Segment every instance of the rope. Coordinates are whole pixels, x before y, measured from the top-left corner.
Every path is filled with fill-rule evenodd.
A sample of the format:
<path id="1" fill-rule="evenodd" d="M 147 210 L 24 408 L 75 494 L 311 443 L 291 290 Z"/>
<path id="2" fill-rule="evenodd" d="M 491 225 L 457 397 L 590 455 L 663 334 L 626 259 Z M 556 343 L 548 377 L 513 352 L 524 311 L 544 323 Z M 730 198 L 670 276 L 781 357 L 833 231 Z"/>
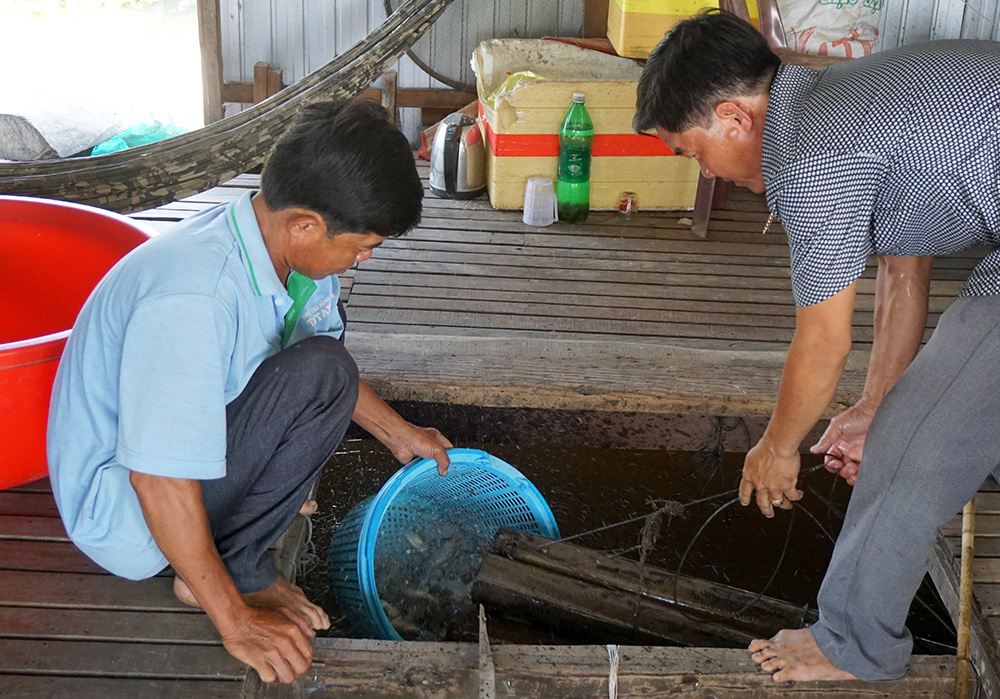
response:
<path id="1" fill-rule="evenodd" d="M 619 646 L 615 644 L 607 644 L 607 648 L 609 659 L 608 699 L 617 699 L 618 695 L 618 672 L 620 659 Z"/>

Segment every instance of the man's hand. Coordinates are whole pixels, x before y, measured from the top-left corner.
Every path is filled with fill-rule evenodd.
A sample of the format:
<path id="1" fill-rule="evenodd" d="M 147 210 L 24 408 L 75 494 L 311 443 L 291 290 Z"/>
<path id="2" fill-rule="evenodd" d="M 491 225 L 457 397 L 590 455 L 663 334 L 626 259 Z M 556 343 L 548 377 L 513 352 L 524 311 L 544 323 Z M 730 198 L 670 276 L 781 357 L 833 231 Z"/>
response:
<path id="1" fill-rule="evenodd" d="M 774 508 L 792 509 L 792 502 L 802 499 L 803 493 L 796 487 L 800 464 L 798 451 L 785 455 L 778 454 L 765 436 L 747 454 L 739 489 L 739 500 L 744 507 L 750 504 L 752 494 L 756 491 L 757 506 L 765 517 L 774 517 Z"/>
<path id="2" fill-rule="evenodd" d="M 876 410 L 862 401 L 834 417 L 818 442 L 810 448 L 811 453 L 825 453 L 824 465 L 827 470 L 841 476 L 851 486 L 855 485 L 859 467 L 861 463 L 866 435 Z"/>
<path id="3" fill-rule="evenodd" d="M 421 427 L 406 423 L 406 427 L 396 441 L 391 444 L 387 444 L 396 458 L 401 462 L 406 463 L 417 457 L 433 459 L 437 462 L 439 475 L 446 476 L 450 463 L 446 450 L 453 446 L 451 442 L 440 433 L 437 429 Z"/>
<path id="4" fill-rule="evenodd" d="M 275 681 L 290 682 L 307 670 L 312 657 L 310 640 L 314 635 L 309 623 L 330 625 L 324 612 L 316 612 L 312 620 L 305 617 L 309 603 L 299 590 L 282 579 L 263 591 L 241 595 L 221 559 L 213 541 L 199 481 L 150 475 L 134 471 L 130 475 L 130 481 L 138 497 L 146 521 L 157 544 L 198 606 L 203 608 L 222 637 L 225 648 L 237 658 L 252 665 L 266 682 Z"/>
<path id="5" fill-rule="evenodd" d="M 437 463 L 438 474 L 444 477 L 447 473 L 450 462 L 445 450 L 453 447 L 452 443 L 436 429 L 419 427 L 408 422 L 380 398 L 362 381 L 359 385 L 359 396 L 353 417 L 354 421 L 390 449 L 394 456 L 404 463 L 408 462 L 417 457 L 434 459 Z"/>
<path id="6" fill-rule="evenodd" d="M 276 680 L 285 684 L 290 683 L 307 671 L 312 661 L 313 649 L 309 639 L 316 635 L 305 619 L 287 610 L 280 612 L 254 607 L 247 607 L 246 613 L 239 623 L 236 629 L 222 637 L 224 647 L 235 658 L 253 667 L 266 684 Z"/>

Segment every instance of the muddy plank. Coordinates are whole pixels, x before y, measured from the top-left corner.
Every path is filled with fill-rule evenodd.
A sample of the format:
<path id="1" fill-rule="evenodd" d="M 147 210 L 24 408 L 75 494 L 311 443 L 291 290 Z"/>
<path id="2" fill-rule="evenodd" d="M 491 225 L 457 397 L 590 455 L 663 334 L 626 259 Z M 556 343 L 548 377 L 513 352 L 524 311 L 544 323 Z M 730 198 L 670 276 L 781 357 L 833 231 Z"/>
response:
<path id="1" fill-rule="evenodd" d="M 36 540 L 7 540 L 0 538 L 0 568 L 11 570 L 49 572 L 88 573 L 102 574 L 107 572 L 83 554 L 74 544 L 67 542 Z"/>
<path id="2" fill-rule="evenodd" d="M 1000 584 L 1000 558 L 995 558 L 981 557 L 976 554 L 973 564 L 973 579 L 976 584 Z"/>
<path id="3" fill-rule="evenodd" d="M 164 576 L 136 582 L 109 575 L 99 575 L 72 573 L 49 573 L 42 575 L 28 571 L 0 570 L 0 605 L 89 609 L 119 609 L 139 611 L 183 611 L 199 614 L 204 612 L 183 605 L 173 594 L 171 577 Z"/>
<path id="4" fill-rule="evenodd" d="M 513 316 L 522 316 L 537 322 L 541 318 L 570 318 L 586 316 L 590 323 L 602 324 L 608 321 L 635 323 L 650 322 L 682 323 L 701 328 L 707 333 L 720 326 L 753 328 L 763 326 L 795 330 L 794 310 L 780 307 L 774 312 L 765 304 L 728 304 L 724 307 L 704 303 L 664 300 L 647 300 L 641 304 L 626 304 L 605 303 L 606 297 L 571 297 L 572 301 L 565 302 L 555 295 L 538 295 L 500 306 L 497 299 L 474 299 L 469 297 L 483 294 L 474 290 L 440 288 L 434 289 L 410 287 L 417 293 L 403 294 L 374 293 L 369 289 L 352 296 L 352 316 L 363 317 L 363 310 L 390 309 L 407 313 L 444 310 L 453 313 Z M 873 313 L 855 312 L 853 324 L 859 335 L 864 335 L 873 323 Z M 934 328 L 939 314 L 928 314 L 927 328 Z"/>
<path id="5" fill-rule="evenodd" d="M 978 557 L 1000 557 L 1000 537 L 983 536 L 981 537 L 977 536 L 975 540 L 975 555 Z M 946 538 L 946 542 L 953 555 L 957 557 L 961 555 L 961 536 L 950 536 Z"/>
<path id="6" fill-rule="evenodd" d="M 992 583 L 984 583 L 976 581 L 974 588 L 974 596 L 978 603 L 981 615 L 985 617 L 1000 617 L 1000 584 Z"/>
<path id="7" fill-rule="evenodd" d="M 698 697 L 715 696 L 742 699 L 788 696 L 821 696 L 833 699 L 862 699 L 878 697 L 946 698 L 953 695 L 954 658 L 913 657 L 910 677 L 895 683 L 825 683 L 811 682 L 778 685 L 767 675 L 758 671 L 744 650 L 623 646 L 619 647 L 618 696 L 669 697 Z M 464 699 L 478 695 L 479 677 L 478 645 L 470 644 L 447 644 L 316 638 L 316 657 L 311 671 L 291 686 L 262 685 L 253 676 L 248 682 L 248 692 L 254 696 L 281 699 L 306 695 L 323 699 L 349 697 Z M 492 645 L 496 677 L 496 698 L 553 699 L 608 696 L 609 653 L 605 645 L 535 646 Z"/>
<path id="8" fill-rule="evenodd" d="M 508 331 L 530 332 L 539 335 L 550 335 L 554 333 L 573 334 L 583 337 L 590 335 L 610 335 L 626 339 L 634 337 L 709 339 L 732 341 L 783 343 L 790 342 L 795 329 L 753 326 L 688 324 L 657 320 L 648 320 L 640 322 L 603 319 L 532 316 L 509 315 L 495 312 L 475 313 L 445 310 L 407 310 L 363 308 L 352 308 L 349 318 L 353 321 L 375 325 L 423 327 L 439 329 L 443 327 L 494 331 L 499 334 Z M 855 328 L 856 340 L 871 343 L 871 328 Z"/>
<path id="9" fill-rule="evenodd" d="M 970 658 L 985 696 L 1000 696 L 1000 649 L 997 632 L 989 622 L 996 617 L 984 617 L 982 605 L 983 586 L 975 583 L 970 618 Z M 959 566 L 955 557 L 949 555 L 943 537 L 939 534 L 935 541 L 930 558 L 929 574 L 953 622 L 957 625 L 959 603 L 960 577 Z"/>
<path id="10" fill-rule="evenodd" d="M 986 538 L 1000 537 L 1000 514 L 996 515 L 990 514 L 980 514 L 977 510 L 976 517 L 976 530 L 975 532 L 977 544 L 980 539 Z M 950 537 L 961 536 L 961 516 L 959 515 L 940 528 L 941 533 L 945 536 Z"/>
<path id="11" fill-rule="evenodd" d="M 217 679 L 240 680 L 246 675 L 246 666 L 231 656 L 220 646 L 92 641 L 33 640 L 31 639 L 2 639 L 3 651 L 0 655 L 0 674 L 44 674 L 96 677 L 108 676 L 183 679 Z"/>
<path id="12" fill-rule="evenodd" d="M 531 279 L 541 275 L 550 280 L 586 282 L 593 283 L 594 272 L 567 266 L 551 266 L 542 272 L 537 269 L 509 264 L 493 264 L 440 261 L 431 259 L 423 260 L 389 260 L 370 258 L 362 269 L 371 271 L 390 270 L 399 273 L 437 275 L 461 275 L 502 278 L 524 278 Z M 725 288 L 743 288 L 749 290 L 790 290 L 790 282 L 787 276 L 776 276 L 772 278 L 754 277 L 735 278 L 720 274 L 718 269 L 711 273 L 695 274 L 683 268 L 671 273 L 661 273 L 652 268 L 642 271 L 619 269 L 602 281 L 609 284 L 620 283 L 647 284 L 657 286 L 673 284 L 698 287 Z"/>
<path id="13" fill-rule="evenodd" d="M 0 515 L 32 516 L 37 517 L 51 517 L 58 518 L 59 514 L 55 502 L 51 493 L 9 491 L 0 491 Z"/>
<path id="14" fill-rule="evenodd" d="M 664 284 L 626 283 L 620 279 L 596 288 L 591 280 L 556 280 L 543 277 L 507 278 L 472 274 L 470 270 L 455 269 L 451 275 L 423 275 L 416 277 L 395 266 L 387 265 L 377 268 L 366 264 L 357 270 L 354 284 L 355 291 L 363 290 L 365 285 L 371 284 L 376 292 L 379 285 L 387 288 L 428 285 L 432 287 L 463 288 L 490 290 L 508 290 L 542 294 L 557 293 L 574 295 L 622 297 L 627 298 L 662 298 L 730 302 L 745 302 L 751 299 L 774 304 L 793 304 L 790 289 L 772 290 L 729 288 L 707 286 L 696 288 L 686 284 L 668 285 Z"/>
<path id="15" fill-rule="evenodd" d="M 52 489 L 50 480 L 48 477 L 44 477 L 35 481 L 17 486 L 7 489 L 8 492 L 24 492 L 47 493 L 51 493 Z"/>
<path id="16" fill-rule="evenodd" d="M 68 677 L 37 675 L 7 675 L 0 675 L 0 695 L 7 699 L 79 699 L 83 697 L 103 697 L 109 699 L 125 698 L 132 699 L 236 699 L 242 696 L 242 681 L 233 679 L 204 680 Z"/>
<path id="17" fill-rule="evenodd" d="M 630 252 L 564 255 L 562 250 L 547 249 L 540 254 L 530 254 L 523 250 L 498 249 L 494 246 L 467 246 L 458 250 L 440 250 L 441 245 L 416 247 L 399 244 L 377 250 L 377 259 L 392 262 L 412 261 L 417 262 L 433 260 L 442 263 L 458 263 L 490 267 L 500 265 L 543 271 L 548 271 L 569 265 L 599 280 L 623 271 L 652 274 L 716 275 L 724 271 L 729 278 L 748 278 L 752 277 L 781 279 L 784 283 L 788 278 L 787 261 L 774 258 L 756 258 L 754 267 L 739 264 L 738 259 L 726 256 L 704 256 L 655 253 L 634 253 Z"/>
<path id="18" fill-rule="evenodd" d="M 704 303 L 717 302 L 721 304 L 755 302 L 794 307 L 790 289 L 775 290 L 710 287 L 693 287 L 686 284 L 664 285 L 625 283 L 620 280 L 597 287 L 590 281 L 554 280 L 543 277 L 509 279 L 462 273 L 461 269 L 450 275 L 419 275 L 405 274 L 389 265 L 379 269 L 372 268 L 366 264 L 357 270 L 354 285 L 355 290 L 390 293 L 392 289 L 403 290 L 417 286 L 426 286 L 431 288 L 470 289 L 490 291 L 516 291 L 540 295 L 554 294 L 620 298 L 627 302 L 633 299 L 671 299 L 699 301 Z M 936 312 L 942 312 L 955 297 L 949 294 L 942 298 L 930 297 L 931 308 Z M 864 311 L 872 311 L 874 294 L 859 293 L 857 308 Z"/>
<path id="19" fill-rule="evenodd" d="M 600 328 L 589 328 L 580 320 L 582 331 L 551 329 L 544 331 L 522 327 L 509 328 L 497 327 L 472 327 L 462 322 L 463 318 L 455 318 L 451 324 L 437 322 L 433 325 L 406 322 L 406 318 L 398 319 L 404 322 L 387 322 L 384 315 L 379 318 L 357 318 L 350 320 L 350 326 L 357 331 L 374 334 L 397 335 L 403 334 L 434 337 L 442 336 L 466 338 L 499 339 L 548 339 L 561 341 L 587 343 L 609 343 L 624 341 L 662 346 L 666 340 L 672 348 L 690 349 L 774 352 L 788 349 L 788 341 L 777 333 L 774 340 L 764 340 L 737 338 L 702 337 L 695 333 L 684 333 L 691 336 L 666 338 L 658 334 L 618 334 L 610 332 L 602 332 Z M 616 379 L 618 385 L 626 389 L 633 388 L 635 381 L 625 381 L 620 374 Z M 870 348 L 870 343 L 855 341 L 855 347 Z M 445 373 L 443 365 L 438 367 L 439 373 Z M 730 330 L 725 333 L 732 336 L 734 331 Z M 517 325 L 507 322 L 502 325 Z M 425 322 L 432 319 L 424 318 Z"/>
<path id="20" fill-rule="evenodd" d="M 184 612 L 144 612 L 44 608 L 32 607 L 0 607 L 0 638 L 11 638 L 66 640 L 88 640 L 186 643 L 216 645 L 221 643 L 218 633 L 205 614 Z"/>
<path id="21" fill-rule="evenodd" d="M 8 539 L 68 541 L 68 537 L 61 519 L 52 517 L 17 516 L 11 515 L 0 515 L 0 538 Z"/>

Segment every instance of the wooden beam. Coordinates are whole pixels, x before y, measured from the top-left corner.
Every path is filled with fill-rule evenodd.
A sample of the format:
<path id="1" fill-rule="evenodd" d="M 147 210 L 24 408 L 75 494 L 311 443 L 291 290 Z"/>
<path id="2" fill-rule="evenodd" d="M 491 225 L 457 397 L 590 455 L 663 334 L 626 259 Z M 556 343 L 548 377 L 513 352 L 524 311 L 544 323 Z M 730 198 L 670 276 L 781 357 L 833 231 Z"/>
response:
<path id="1" fill-rule="evenodd" d="M 254 95 L 253 91 L 254 87 L 253 83 L 249 82 L 227 81 L 222 84 L 220 98 L 222 103 L 253 103 Z"/>
<path id="2" fill-rule="evenodd" d="M 566 542 L 556 541 L 514 530 L 502 530 L 494 540 L 494 550 L 508 558 L 607 588 L 666 602 L 686 611 L 714 621 L 723 621 L 758 637 L 772 635 L 782 628 L 796 628 L 817 620 L 818 612 L 779 599 L 673 572 L 625 558 Z"/>
<path id="3" fill-rule="evenodd" d="M 953 657 L 913 656 L 909 675 L 903 681 L 882 683 L 848 682 L 797 682 L 792 685 L 775 683 L 770 676 L 758 670 L 744 649 L 694 649 L 621 645 L 619 649 L 618 696 L 691 697 L 723 696 L 732 699 L 766 699 L 788 695 L 821 696 L 827 699 L 868 699 L 892 697 L 951 698 L 955 663 Z M 247 679 L 247 695 L 281 699 L 320 693 L 324 696 L 349 697 L 434 697 L 441 699 L 476 697 L 480 688 L 478 643 L 395 642 L 354 639 L 315 638 L 313 667 L 292 685 L 263 685 L 254 673 Z M 493 644 L 496 698 L 553 699 L 608 696 L 609 653 L 605 645 L 540 646 L 536 645 Z"/>
<path id="4" fill-rule="evenodd" d="M 223 115 L 222 104 L 222 86 L 221 27 L 220 23 L 219 0 L 197 0 L 199 40 L 201 55 L 203 98 L 203 107 L 205 124 L 210 124 L 221 119 Z"/>
<path id="5" fill-rule="evenodd" d="M 606 588 L 496 555 L 487 555 L 482 562 L 473 589 L 473 600 L 485 606 L 489 614 L 517 620 L 524 619 L 574 638 L 597 638 L 610 643 L 664 644 L 703 647 L 746 647 L 755 636 L 741 632 L 725 624 L 709 622 L 685 610 L 632 594 Z"/>
<path id="6" fill-rule="evenodd" d="M 190 699 L 221 699 L 225 697 L 242 699 L 242 682 L 234 680 L 205 681 L 201 680 L 155 679 L 112 677 L 79 677 L 31 675 L 2 675 L 0 679 L 0 695 L 7 697 L 31 698 L 44 696 L 48 699 L 77 699 L 81 697 L 127 697 L 131 699 L 162 699 L 169 696 L 182 697 Z"/>
<path id="7" fill-rule="evenodd" d="M 465 106 L 477 99 L 476 93 L 471 92 L 437 88 L 398 88 L 395 93 L 395 107 L 400 108 L 413 108 L 447 110 L 449 113 Z M 365 97 L 375 100 L 379 100 L 383 91 L 379 88 L 371 88 L 362 93 Z"/>
<path id="8" fill-rule="evenodd" d="M 102 641 L 76 641 L 20 639 L 3 639 L 3 652 L 0 656 L 0 674 L 60 674 L 170 679 L 171 678 L 238 681 L 245 677 L 246 665 L 233 657 L 219 645 L 143 643 Z"/>

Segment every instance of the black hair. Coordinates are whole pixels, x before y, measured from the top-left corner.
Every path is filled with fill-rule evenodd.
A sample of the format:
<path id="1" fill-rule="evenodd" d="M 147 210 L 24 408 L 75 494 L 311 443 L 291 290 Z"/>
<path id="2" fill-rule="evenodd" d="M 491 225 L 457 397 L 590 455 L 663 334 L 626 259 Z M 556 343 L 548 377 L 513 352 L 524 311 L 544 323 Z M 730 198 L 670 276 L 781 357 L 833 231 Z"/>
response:
<path id="1" fill-rule="evenodd" d="M 676 24 L 650 54 L 638 84 L 636 111 L 632 127 L 638 132 L 645 132 L 657 126 L 674 133 L 707 124 L 717 104 L 729 98 L 762 95 L 768 90 L 780 61 L 761 34 L 751 25 L 733 14 L 711 8 Z"/>
<path id="2" fill-rule="evenodd" d="M 373 101 L 360 100 L 355 102 L 337 101 L 314 102 L 305 106 L 296 122 L 278 141 L 262 173 L 261 194 L 270 209 L 280 210 L 294 207 L 308 209 L 322 217 L 331 236 L 341 233 L 373 233 L 385 237 L 402 236 L 419 222 L 423 190 L 409 143 L 400 131 L 388 121 L 385 110 Z"/>

